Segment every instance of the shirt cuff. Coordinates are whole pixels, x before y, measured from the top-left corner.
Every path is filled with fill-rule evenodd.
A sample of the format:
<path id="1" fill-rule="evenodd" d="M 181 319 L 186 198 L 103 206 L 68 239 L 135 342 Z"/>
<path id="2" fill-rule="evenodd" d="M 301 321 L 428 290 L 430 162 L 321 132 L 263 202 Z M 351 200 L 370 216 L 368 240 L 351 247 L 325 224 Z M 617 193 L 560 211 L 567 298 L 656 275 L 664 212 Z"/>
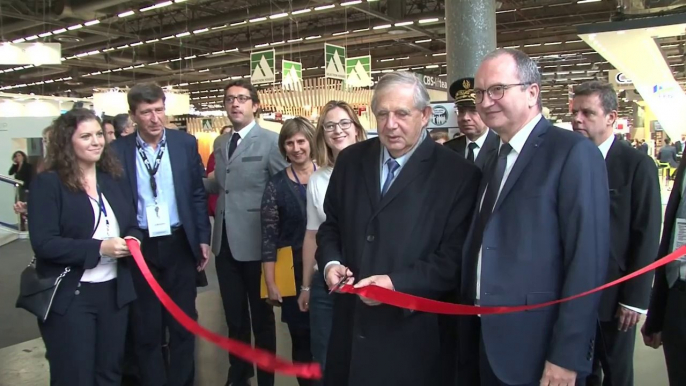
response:
<path id="1" fill-rule="evenodd" d="M 623 307 L 632 311 L 640 313 L 640 314 L 645 315 L 647 314 L 647 310 L 641 309 L 623 304 L 621 303 L 618 304 Z"/>
<path id="2" fill-rule="evenodd" d="M 328 263 L 327 263 L 324 268 L 323 273 L 325 281 L 326 279 L 326 275 L 328 272 L 328 268 L 333 265 L 338 265 L 342 264 L 338 261 L 332 261 Z"/>

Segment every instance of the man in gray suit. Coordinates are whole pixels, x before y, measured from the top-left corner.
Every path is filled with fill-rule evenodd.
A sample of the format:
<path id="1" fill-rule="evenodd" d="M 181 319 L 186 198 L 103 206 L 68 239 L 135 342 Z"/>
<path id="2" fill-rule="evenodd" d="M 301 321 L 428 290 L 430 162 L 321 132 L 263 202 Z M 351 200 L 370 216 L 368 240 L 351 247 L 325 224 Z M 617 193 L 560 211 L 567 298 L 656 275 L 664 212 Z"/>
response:
<path id="1" fill-rule="evenodd" d="M 278 150 L 278 134 L 260 127 L 254 120 L 259 108 L 259 99 L 256 89 L 246 79 L 229 82 L 225 89 L 224 105 L 234 130 L 217 138 L 214 145 L 215 166 L 215 178 L 205 181 L 208 191 L 219 195 L 215 215 L 212 249 L 216 257 L 216 269 L 230 337 L 251 344 L 251 323 L 256 346 L 272 352 L 276 350 L 275 324 L 273 310 L 260 296 L 261 256 L 261 233 L 260 214 L 261 200 L 265 187 L 271 176 L 285 168 L 287 163 Z M 230 367 L 226 386 L 249 386 L 249 380 L 254 374 L 253 366 L 230 354 Z M 274 375 L 258 370 L 258 386 L 274 386 Z"/>

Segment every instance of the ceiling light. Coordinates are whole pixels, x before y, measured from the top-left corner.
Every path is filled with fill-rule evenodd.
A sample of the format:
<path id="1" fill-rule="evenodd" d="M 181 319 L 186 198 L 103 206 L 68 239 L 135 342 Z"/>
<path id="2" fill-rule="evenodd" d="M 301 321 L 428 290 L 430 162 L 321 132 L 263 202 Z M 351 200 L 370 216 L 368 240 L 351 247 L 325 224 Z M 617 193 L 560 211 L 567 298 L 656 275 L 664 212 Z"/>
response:
<path id="1" fill-rule="evenodd" d="M 175 3 L 180 3 L 185 2 L 188 0 L 174 0 Z"/>
<path id="2" fill-rule="evenodd" d="M 302 10 L 294 11 L 293 10 L 292 15 L 295 15 L 307 13 L 311 12 L 312 10 L 311 8 L 307 8 Z"/>
<path id="3" fill-rule="evenodd" d="M 424 39 L 422 40 L 418 40 L 414 42 L 417 44 L 429 42 L 433 41 L 431 40 L 433 39 Z"/>
<path id="4" fill-rule="evenodd" d="M 410 25 L 411 25 L 415 22 L 411 21 L 407 21 L 405 22 L 401 22 L 393 24 L 397 27 L 405 26 Z"/>
<path id="5" fill-rule="evenodd" d="M 288 13 L 286 12 L 284 13 L 275 14 L 268 17 L 271 19 L 275 19 L 282 18 L 288 16 Z"/>
<path id="6" fill-rule="evenodd" d="M 21 39 L 17 39 L 12 42 L 16 44 L 25 42 L 25 39 L 23 38 L 19 38 Z"/>
<path id="7" fill-rule="evenodd" d="M 437 57 L 435 56 L 444 56 L 448 53 L 436 53 L 431 56 Z"/>
<path id="8" fill-rule="evenodd" d="M 151 39 L 153 40 L 148 40 L 144 43 L 148 44 L 152 43 L 157 42 L 160 40 L 158 39 Z"/>
<path id="9" fill-rule="evenodd" d="M 188 60 L 193 59 L 198 57 L 195 55 L 191 55 L 193 56 L 189 56 L 184 58 L 186 60 Z"/>
<path id="10" fill-rule="evenodd" d="M 128 44 L 121 46 L 117 47 L 117 49 L 122 49 L 127 48 L 130 46 Z"/>
<path id="11" fill-rule="evenodd" d="M 341 32 L 333 33 L 332 36 L 338 36 L 348 34 L 351 32 L 349 31 L 345 31 Z"/>
<path id="12" fill-rule="evenodd" d="M 369 31 L 369 28 L 363 28 L 365 29 L 361 29 L 353 30 L 353 32 L 360 32 Z"/>
<path id="13" fill-rule="evenodd" d="M 38 39 L 38 36 L 36 35 L 31 35 L 33 36 L 26 37 L 26 41 L 30 41 L 33 40 Z"/>
<path id="14" fill-rule="evenodd" d="M 161 3 L 160 3 L 147 7 L 142 8 L 141 7 L 140 12 L 145 12 L 154 9 L 165 7 L 173 4 L 172 1 L 166 1 Z"/>
<path id="15" fill-rule="evenodd" d="M 314 39 L 321 38 L 321 35 L 313 35 L 315 36 L 310 36 L 305 38 L 305 40 L 310 40 Z"/>
<path id="16" fill-rule="evenodd" d="M 423 24 L 435 22 L 439 21 L 439 18 L 431 18 L 429 19 L 422 19 L 418 21 L 420 23 L 418 24 Z"/>
<path id="17" fill-rule="evenodd" d="M 133 69 L 133 66 L 130 66 L 123 68 L 123 70 L 128 70 Z"/>
<path id="18" fill-rule="evenodd" d="M 224 24 L 224 25 L 213 27 L 212 26 L 211 30 L 215 30 L 224 28 L 228 27 L 228 24 Z"/>
<path id="19" fill-rule="evenodd" d="M 122 68 L 116 68 L 118 69 L 113 69 L 112 72 L 118 72 L 122 71 Z"/>
<path id="20" fill-rule="evenodd" d="M 47 37 L 52 35 L 52 32 L 46 32 L 38 35 L 40 36 L 38 37 Z"/>
<path id="21" fill-rule="evenodd" d="M 53 34 L 59 34 L 63 33 L 67 31 L 65 28 L 63 28 L 56 30 L 52 31 Z"/>
<path id="22" fill-rule="evenodd" d="M 108 49 L 103 49 L 103 52 L 109 52 L 115 50 L 115 48 L 106 48 Z"/>
<path id="23" fill-rule="evenodd" d="M 132 47 L 133 47 L 144 44 L 143 42 L 136 42 L 138 43 L 134 43 L 129 46 Z"/>
<path id="24" fill-rule="evenodd" d="M 379 62 L 387 62 L 395 60 L 392 58 L 387 58 L 389 59 L 380 59 Z"/>
<path id="25" fill-rule="evenodd" d="M 99 50 L 95 50 L 93 51 L 87 52 L 88 57 L 89 56 L 99 54 L 100 52 Z"/>
<path id="26" fill-rule="evenodd" d="M 71 30 L 76 30 L 84 27 L 83 26 L 82 24 L 78 24 L 73 26 L 68 27 L 68 30 L 73 31 Z"/>
<path id="27" fill-rule="evenodd" d="M 95 25 L 100 23 L 100 21 L 98 20 L 94 20 L 84 23 L 85 26 L 90 26 Z"/>
<path id="28" fill-rule="evenodd" d="M 330 4 L 332 5 L 328 5 L 316 7 L 313 9 L 316 11 L 318 11 L 333 8 L 335 7 L 335 4 Z"/>
<path id="29" fill-rule="evenodd" d="M 373 28 L 374 30 L 390 28 L 393 25 L 389 24 L 383 24 L 385 25 L 374 26 Z"/>
<path id="30" fill-rule="evenodd" d="M 285 41 L 280 41 L 278 42 L 274 42 L 270 43 L 271 46 L 283 44 L 285 44 Z"/>
<path id="31" fill-rule="evenodd" d="M 545 46 L 558 45 L 562 44 L 562 42 L 547 42 L 549 43 L 544 43 Z"/>
<path id="32" fill-rule="evenodd" d="M 341 6 L 349 6 L 359 4 L 363 1 L 360 0 L 356 0 L 352 1 L 348 1 L 340 3 Z"/>
<path id="33" fill-rule="evenodd" d="M 204 28 L 202 29 L 194 30 L 193 33 L 196 34 L 200 34 L 206 32 L 210 31 L 209 30 L 209 28 Z"/>
<path id="34" fill-rule="evenodd" d="M 267 17 L 257 17 L 259 18 L 250 19 L 249 21 L 250 23 L 254 23 L 263 21 L 267 20 Z"/>
<path id="35" fill-rule="evenodd" d="M 541 43 L 536 43 L 534 44 L 527 44 L 523 46 L 525 47 L 534 47 L 541 46 Z"/>
<path id="36" fill-rule="evenodd" d="M 514 12 L 517 10 L 515 9 L 507 9 L 509 10 L 504 10 L 496 11 L 496 14 L 507 13 Z"/>
<path id="37" fill-rule="evenodd" d="M 291 39 L 286 42 L 291 43 L 303 41 L 303 38 L 299 38 L 297 39 Z"/>
<path id="38" fill-rule="evenodd" d="M 168 36 L 161 38 L 162 41 L 172 39 L 176 36 L 172 35 L 169 35 L 171 36 Z"/>
<path id="39" fill-rule="evenodd" d="M 136 13 L 132 10 L 118 14 L 118 17 L 121 18 L 127 17 L 135 14 Z"/>
<path id="40" fill-rule="evenodd" d="M 255 48 L 260 48 L 269 46 L 269 43 L 265 43 L 261 44 L 255 45 Z"/>
<path id="41" fill-rule="evenodd" d="M 204 69 L 197 72 L 201 73 L 208 72 L 209 72 L 209 69 Z"/>
<path id="42" fill-rule="evenodd" d="M 178 38 L 185 37 L 185 36 L 189 36 L 191 33 L 187 31 L 187 32 L 176 34 L 178 35 L 174 35 Z"/>
<path id="43" fill-rule="evenodd" d="M 139 65 L 133 67 L 135 68 L 140 68 L 145 66 L 145 64 L 141 64 Z"/>
<path id="44" fill-rule="evenodd" d="M 230 24 L 230 26 L 235 26 L 242 25 L 247 23 L 248 22 L 244 20 L 244 21 L 233 23 Z"/>
<path id="45" fill-rule="evenodd" d="M 440 66 L 438 65 L 429 65 L 425 66 L 426 69 L 437 68 Z"/>
<path id="46" fill-rule="evenodd" d="M 577 4 L 591 3 L 595 2 L 599 2 L 602 0 L 579 0 L 578 2 L 577 0 Z"/>

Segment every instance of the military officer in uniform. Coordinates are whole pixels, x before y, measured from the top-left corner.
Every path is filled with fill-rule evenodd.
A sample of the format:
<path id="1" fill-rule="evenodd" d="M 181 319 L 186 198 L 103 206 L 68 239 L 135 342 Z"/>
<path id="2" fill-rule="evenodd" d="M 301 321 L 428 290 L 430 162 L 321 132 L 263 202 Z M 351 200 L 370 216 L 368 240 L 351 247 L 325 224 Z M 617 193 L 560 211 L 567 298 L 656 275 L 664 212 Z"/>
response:
<path id="1" fill-rule="evenodd" d="M 474 88 L 474 78 L 463 78 L 457 80 L 451 84 L 449 91 L 454 98 L 459 130 L 463 135 L 447 142 L 444 145 L 454 150 L 467 159 L 475 163 L 479 168 L 483 168 L 484 165 L 489 156 L 499 148 L 499 137 L 485 125 L 476 110 Z"/>

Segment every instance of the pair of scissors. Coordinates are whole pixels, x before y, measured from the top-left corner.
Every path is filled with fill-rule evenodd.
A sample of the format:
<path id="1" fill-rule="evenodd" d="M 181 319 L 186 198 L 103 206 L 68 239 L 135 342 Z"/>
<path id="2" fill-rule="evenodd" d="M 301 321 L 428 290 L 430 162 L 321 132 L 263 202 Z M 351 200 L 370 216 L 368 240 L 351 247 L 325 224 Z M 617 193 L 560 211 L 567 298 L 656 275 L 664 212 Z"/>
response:
<path id="1" fill-rule="evenodd" d="M 347 281 L 350 277 L 351 276 L 347 274 L 350 272 L 348 268 L 346 271 L 346 276 L 342 278 L 341 279 L 329 292 L 329 294 L 331 294 L 340 290 L 345 285 Z"/>

